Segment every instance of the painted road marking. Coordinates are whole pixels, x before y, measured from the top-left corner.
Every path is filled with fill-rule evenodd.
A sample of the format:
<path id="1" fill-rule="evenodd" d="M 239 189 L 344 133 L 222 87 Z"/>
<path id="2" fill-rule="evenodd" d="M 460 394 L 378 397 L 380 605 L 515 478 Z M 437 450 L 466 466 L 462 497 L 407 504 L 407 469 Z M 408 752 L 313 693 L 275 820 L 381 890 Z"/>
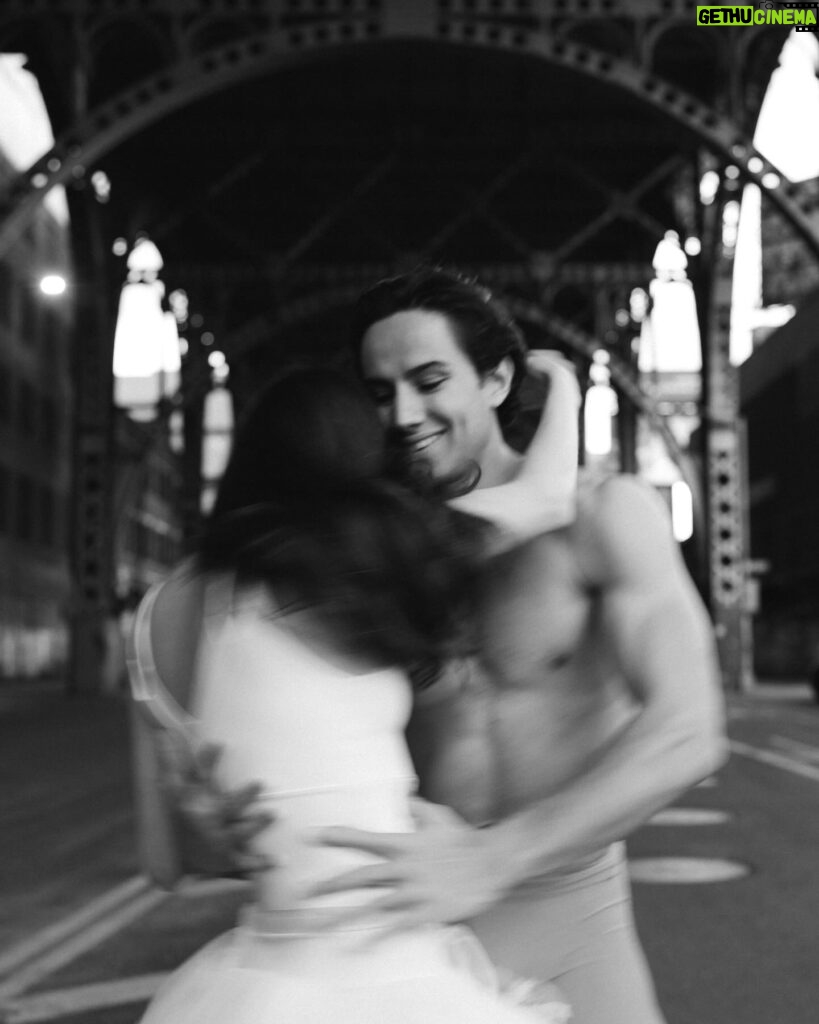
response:
<path id="1" fill-rule="evenodd" d="M 247 889 L 250 883 L 239 879 L 220 878 L 210 879 L 183 879 L 174 892 L 165 892 L 154 888 L 144 876 L 137 875 L 114 887 L 106 893 L 92 900 L 79 910 L 6 950 L 0 957 L 0 980 L 28 962 L 110 914 L 116 919 L 117 912 L 120 908 L 148 892 L 159 893 L 161 898 L 175 896 L 185 899 L 205 898 Z"/>
<path id="2" fill-rule="evenodd" d="M 245 890 L 250 891 L 251 883 L 247 880 L 227 878 L 200 879 L 186 879 L 181 882 L 179 887 L 171 894 L 185 899 L 204 898 L 234 892 L 238 893 Z"/>
<path id="3" fill-rule="evenodd" d="M 6 951 L 0 960 L 0 999 L 4 1000 L 17 995 L 107 939 L 160 903 L 175 895 L 185 899 L 203 898 L 233 891 L 238 892 L 248 887 L 249 882 L 233 879 L 183 879 L 174 893 L 155 888 L 143 876 L 135 876 L 85 905 L 80 910 Z"/>
<path id="4" fill-rule="evenodd" d="M 24 991 L 131 924 L 149 910 L 176 894 L 184 899 L 194 899 L 247 889 L 249 883 L 236 879 L 183 879 L 175 893 L 156 888 L 139 874 L 88 903 L 81 909 L 6 951 L 0 959 L 0 999 L 6 999 Z"/>
<path id="5" fill-rule="evenodd" d="M 681 884 L 698 884 L 728 881 L 750 875 L 750 866 L 737 861 L 713 858 L 677 857 L 631 858 L 628 864 L 631 881 L 638 883 Z"/>
<path id="6" fill-rule="evenodd" d="M 712 809 L 680 807 L 672 807 L 660 811 L 650 818 L 646 825 L 653 826 L 695 826 L 723 824 L 731 820 L 731 816 L 728 812 Z"/>
<path id="7" fill-rule="evenodd" d="M 772 745 L 792 754 L 800 760 L 815 764 L 819 764 L 819 749 L 814 745 L 805 743 L 786 737 L 779 735 L 774 735 L 769 739 Z"/>
<path id="8" fill-rule="evenodd" d="M 98 920 L 93 920 L 80 931 L 69 935 L 56 946 L 45 949 L 42 954 L 29 960 L 0 984 L 0 1002 L 20 993 L 96 946 L 169 897 L 169 893 L 156 889 L 148 889 L 124 905 L 115 907 L 110 913 Z"/>
<path id="9" fill-rule="evenodd" d="M 73 1014 L 146 1001 L 152 997 L 169 972 L 164 972 L 40 993 L 10 1002 L 2 1006 L 4 1024 L 34 1024 Z"/>
<path id="10" fill-rule="evenodd" d="M 783 754 L 768 750 L 760 749 L 736 740 L 729 740 L 729 747 L 732 752 L 758 761 L 765 764 L 785 770 L 797 775 L 819 782 L 819 766 L 807 765 Z"/>
<path id="11" fill-rule="evenodd" d="M 83 908 L 10 948 L 0 956 L 0 977 L 19 967 L 24 962 L 62 941 L 68 936 L 84 928 L 92 922 L 149 890 L 150 884 L 143 876 L 134 876 L 86 904 Z"/>

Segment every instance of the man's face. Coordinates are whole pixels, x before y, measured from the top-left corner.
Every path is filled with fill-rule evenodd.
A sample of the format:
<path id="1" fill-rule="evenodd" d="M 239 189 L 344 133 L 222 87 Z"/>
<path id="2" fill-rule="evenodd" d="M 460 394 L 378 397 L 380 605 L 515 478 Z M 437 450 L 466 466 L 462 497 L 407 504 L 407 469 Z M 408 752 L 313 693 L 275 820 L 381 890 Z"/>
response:
<path id="1" fill-rule="evenodd" d="M 443 314 L 422 310 L 411 310 L 397 313 L 373 324 L 364 335 L 361 348 L 361 364 L 364 381 L 377 406 L 392 443 L 401 448 L 410 460 L 426 463 L 436 479 L 460 473 L 472 462 L 480 464 L 488 445 L 500 437 L 494 410 L 499 401 L 497 382 L 480 377 L 469 357 L 460 348 L 449 322 Z"/>

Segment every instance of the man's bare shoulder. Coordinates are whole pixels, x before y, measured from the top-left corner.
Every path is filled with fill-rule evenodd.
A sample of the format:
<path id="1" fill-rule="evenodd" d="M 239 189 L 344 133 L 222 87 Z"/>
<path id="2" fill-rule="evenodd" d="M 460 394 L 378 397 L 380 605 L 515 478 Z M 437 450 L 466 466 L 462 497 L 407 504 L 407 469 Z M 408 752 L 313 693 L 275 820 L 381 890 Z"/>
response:
<path id="1" fill-rule="evenodd" d="M 593 470 L 581 470 L 578 479 L 578 519 L 583 525 L 596 521 L 606 522 L 612 514 L 620 512 L 631 512 L 648 514 L 663 513 L 666 507 L 656 489 L 635 475 L 624 473 L 604 473 Z"/>
<path id="2" fill-rule="evenodd" d="M 579 480 L 577 515 L 571 534 L 573 547 L 586 575 L 596 581 L 614 576 L 639 574 L 643 569 L 651 571 L 657 559 L 663 562 L 676 559 L 678 553 L 672 534 L 669 512 L 663 500 L 654 487 L 631 474 L 604 474 L 583 472 Z"/>

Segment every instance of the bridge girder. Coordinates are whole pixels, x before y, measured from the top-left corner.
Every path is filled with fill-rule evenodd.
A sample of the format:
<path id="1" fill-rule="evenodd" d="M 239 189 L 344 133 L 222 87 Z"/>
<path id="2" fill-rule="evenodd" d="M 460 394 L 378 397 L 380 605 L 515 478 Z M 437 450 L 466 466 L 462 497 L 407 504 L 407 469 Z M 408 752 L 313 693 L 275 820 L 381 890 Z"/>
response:
<path id="1" fill-rule="evenodd" d="M 32 44 L 38 72 L 49 78 L 54 122 L 59 128 L 56 144 L 0 194 L 0 257 L 9 252 L 50 188 L 81 183 L 98 160 L 164 117 L 237 85 L 292 68 L 320 66 L 398 43 L 414 42 L 479 54 L 503 53 L 571 72 L 607 90 L 618 90 L 698 139 L 718 167 L 733 163 L 741 181 L 755 183 L 814 255 L 819 258 L 819 221 L 812 198 L 753 148 L 750 134 L 768 73 L 754 77 L 757 45 L 785 34 L 771 29 L 711 30 L 701 45 L 712 50 L 708 70 L 714 86 L 703 96 L 697 82 L 693 91 L 665 71 L 678 36 L 693 29 L 694 4 L 686 0 L 587 0 L 580 11 L 568 0 L 347 0 L 45 0 L 6 0 L 0 13 L 0 49 Z M 714 596 L 724 629 L 733 630 L 741 599 L 745 543 L 741 528 L 741 489 L 736 399 L 727 353 L 724 301 L 712 303 L 709 331 L 704 334 L 709 369 L 708 412 L 713 423 L 708 480 L 711 513 L 720 523 L 712 548 Z M 584 352 L 593 342 L 588 335 L 521 298 L 512 301 L 518 315 L 538 323 L 576 351 Z M 134 74 L 112 75 L 107 42 L 131 32 L 139 35 L 146 59 Z M 556 273 L 554 261 L 533 249 L 526 273 L 533 284 L 546 288 Z M 99 496 L 78 489 L 77 528 L 88 531 L 99 512 Z M 656 412 L 633 387 L 633 379 L 615 363 L 612 373 L 619 387 L 654 420 Z M 98 403 L 80 411 L 86 434 L 108 429 Z M 87 396 L 100 366 L 98 356 L 81 362 L 80 373 L 90 375 L 77 394 Z M 231 343 L 240 347 L 259 325 L 253 320 L 234 332 Z M 731 261 L 721 257 L 711 269 L 724 282 Z M 99 582 L 88 579 L 79 588 L 80 594 L 102 594 Z M 106 475 L 94 454 L 94 487 Z M 613 188 L 608 199 L 610 215 L 623 195 Z M 492 214 L 487 221 L 501 232 L 509 226 Z M 54 40 L 69 38 L 69 57 Z M 59 100 L 62 89 L 74 97 L 71 106 Z M 106 88 L 103 68 L 117 88 Z M 729 508 L 731 523 L 719 518 Z M 717 543 L 727 531 L 731 543 Z M 767 72 L 775 65 L 768 54 Z"/>
<path id="2" fill-rule="evenodd" d="M 787 178 L 755 148 L 747 132 L 730 117 L 655 73 L 648 63 L 670 16 L 676 24 L 691 5 L 617 1 L 589 3 L 583 20 L 574 15 L 565 23 L 569 5 L 557 1 L 523 5 L 506 0 L 484 6 L 443 4 L 436 0 L 418 0 L 413 4 L 384 0 L 375 7 L 365 2 L 284 5 L 273 0 L 261 3 L 174 4 L 163 2 L 99 5 L 68 0 L 49 0 L 41 5 L 44 13 L 66 15 L 91 41 L 116 18 L 139 13 L 142 19 L 161 14 L 173 27 L 174 61 L 103 102 L 63 130 L 51 150 L 29 168 L 0 197 L 0 256 L 8 249 L 51 187 L 81 178 L 88 167 L 113 148 L 165 115 L 239 82 L 297 65 L 353 54 L 356 49 L 398 40 L 417 40 L 461 47 L 499 50 L 548 62 L 628 93 L 698 136 L 709 150 L 738 167 L 743 180 L 756 183 L 819 258 L 819 228 L 811 219 L 815 200 Z M 569 29 L 604 14 L 607 18 L 632 17 L 649 43 L 642 47 L 641 60 L 622 57 L 562 38 Z M 229 43 L 194 52 L 196 36 L 217 17 L 228 18 L 238 33 Z M 0 21 L 0 40 L 16 16 L 33 13 L 30 4 L 12 0 Z M 750 42 L 764 27 L 746 30 Z"/>

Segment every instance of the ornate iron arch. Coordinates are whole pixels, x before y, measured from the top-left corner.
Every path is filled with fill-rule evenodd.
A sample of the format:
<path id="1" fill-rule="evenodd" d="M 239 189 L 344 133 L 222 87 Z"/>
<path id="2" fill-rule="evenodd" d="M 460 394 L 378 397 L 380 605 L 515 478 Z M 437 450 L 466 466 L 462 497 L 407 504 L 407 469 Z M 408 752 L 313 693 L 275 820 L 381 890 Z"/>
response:
<path id="1" fill-rule="evenodd" d="M 360 284 L 348 283 L 319 291 L 308 296 L 285 303 L 274 312 L 255 318 L 221 341 L 229 360 L 239 359 L 271 339 L 278 331 L 307 322 L 316 315 L 329 310 L 351 304 L 361 292 Z M 631 369 L 616 353 L 610 353 L 609 368 L 612 380 L 622 393 L 646 418 L 665 443 L 670 456 L 696 494 L 699 488 L 688 457 L 681 448 L 669 426 L 666 417 L 660 413 L 654 400 L 640 385 Z M 550 312 L 531 300 L 504 295 L 503 302 L 517 320 L 543 331 L 564 344 L 573 352 L 591 361 L 601 345 L 592 335 L 564 318 Z M 206 385 L 207 377 L 202 377 L 202 386 Z"/>
<path id="2" fill-rule="evenodd" d="M 308 296 L 287 302 L 272 312 L 254 318 L 223 339 L 221 344 L 230 361 L 238 360 L 266 344 L 281 331 L 307 322 L 317 315 L 353 303 L 361 291 L 361 283 L 348 282 L 314 292 Z M 692 492 L 698 522 L 702 522 L 704 513 L 700 482 L 690 457 L 682 450 L 664 415 L 659 412 L 656 401 L 640 385 L 630 367 L 615 353 L 610 353 L 609 369 L 612 381 L 631 404 L 644 414 L 651 427 L 662 439 L 669 455 Z M 572 352 L 590 361 L 601 346 L 593 336 L 569 321 L 544 309 L 532 300 L 503 295 L 504 304 L 518 321 L 535 327 L 561 342 Z M 161 417 L 154 425 L 140 458 L 132 462 L 125 473 L 115 503 L 119 517 L 123 514 L 142 462 L 148 455 L 153 445 L 159 442 L 167 425 Z M 170 406 L 173 410 L 184 411 L 201 399 L 210 386 L 211 376 L 209 368 L 203 367 L 189 379 L 186 391 L 177 393 Z"/>
<path id="3" fill-rule="evenodd" d="M 361 47 L 407 39 L 526 55 L 623 90 L 697 135 L 706 147 L 737 166 L 744 180 L 755 182 L 819 258 L 819 229 L 811 221 L 812 201 L 752 146 L 750 138 L 729 119 L 677 86 L 624 59 L 556 37 L 545 19 L 513 17 L 511 4 L 503 4 L 499 15 L 465 8 L 455 11 L 429 0 L 408 12 L 401 0 L 391 0 L 372 12 L 353 9 L 347 17 L 318 17 L 305 27 L 288 25 L 281 19 L 272 19 L 267 31 L 192 55 L 183 55 L 175 64 L 147 77 L 82 117 L 61 134 L 52 149 L 17 178 L 0 198 L 0 255 L 9 248 L 49 189 L 82 176 L 89 164 L 161 117 L 229 86 L 266 73 L 354 53 Z M 52 7 L 65 6 L 65 0 L 52 0 Z M 775 173 L 779 183 L 774 186 L 769 173 Z"/>

